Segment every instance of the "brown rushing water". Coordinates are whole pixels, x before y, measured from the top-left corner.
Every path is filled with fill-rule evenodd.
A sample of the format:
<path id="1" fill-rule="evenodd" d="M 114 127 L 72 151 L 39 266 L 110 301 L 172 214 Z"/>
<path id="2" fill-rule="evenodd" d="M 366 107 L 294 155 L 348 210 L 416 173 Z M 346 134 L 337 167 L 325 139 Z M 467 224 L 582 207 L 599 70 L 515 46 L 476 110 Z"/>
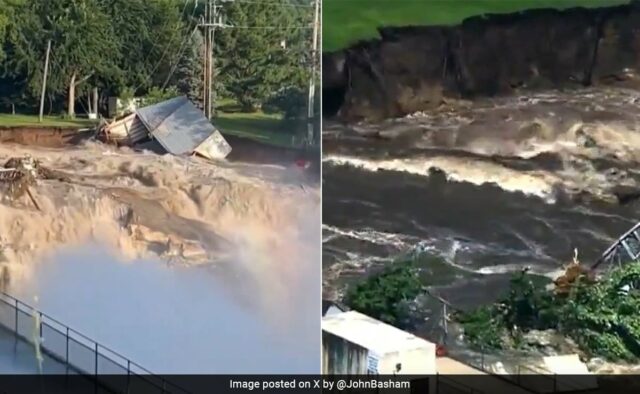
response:
<path id="1" fill-rule="evenodd" d="M 598 88 L 564 92 L 552 91 L 508 98 L 483 99 L 429 113 L 421 113 L 377 124 L 346 125 L 325 121 L 323 141 L 323 267 L 325 296 L 339 298 L 345 285 L 402 256 L 422 255 L 424 279 L 446 298 L 460 306 L 475 305 L 492 300 L 503 290 L 510 273 L 529 265 L 535 273 L 546 274 L 557 271 L 578 248 L 582 261 L 591 262 L 619 235 L 640 219 L 640 210 L 634 201 L 620 205 L 615 194 L 622 187 L 632 191 L 640 185 L 640 93 L 631 90 Z M 442 257 L 441 262 L 435 263 L 428 256 Z"/>

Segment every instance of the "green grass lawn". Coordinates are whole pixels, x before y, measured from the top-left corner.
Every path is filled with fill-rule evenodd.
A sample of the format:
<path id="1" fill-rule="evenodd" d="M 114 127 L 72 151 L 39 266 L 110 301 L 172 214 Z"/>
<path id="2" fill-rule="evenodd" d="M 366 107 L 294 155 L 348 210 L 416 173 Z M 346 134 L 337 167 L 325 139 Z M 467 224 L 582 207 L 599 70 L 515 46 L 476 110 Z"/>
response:
<path id="1" fill-rule="evenodd" d="M 292 137 L 295 133 L 285 129 L 291 126 L 285 125 L 280 114 L 269 114 L 259 111 L 252 113 L 242 113 L 230 100 L 222 100 L 218 105 L 217 117 L 213 119 L 213 124 L 224 134 L 228 134 L 252 139 L 258 142 L 283 147 L 294 147 L 296 144 Z"/>
<path id="2" fill-rule="evenodd" d="M 628 3 L 630 0 L 324 0 L 323 5 L 323 51 L 331 51 L 341 49 L 359 40 L 378 37 L 377 26 L 436 25 L 440 24 L 445 25 L 455 24 L 470 16 L 488 13 L 508 13 L 531 8 L 568 8 L 577 6 L 594 7 Z"/>
<path id="3" fill-rule="evenodd" d="M 96 123 L 96 120 L 82 119 L 64 119 L 60 117 L 50 116 L 45 116 L 41 124 L 37 115 L 22 115 L 0 114 L 0 126 L 34 126 L 57 127 L 76 127 L 80 128 L 84 127 L 88 127 Z"/>

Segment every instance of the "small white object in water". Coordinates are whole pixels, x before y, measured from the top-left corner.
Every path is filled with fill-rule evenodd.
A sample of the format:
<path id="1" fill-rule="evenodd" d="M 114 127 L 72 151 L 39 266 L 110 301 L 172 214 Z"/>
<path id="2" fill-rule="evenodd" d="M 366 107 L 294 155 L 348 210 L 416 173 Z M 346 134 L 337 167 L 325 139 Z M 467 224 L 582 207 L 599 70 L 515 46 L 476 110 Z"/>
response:
<path id="1" fill-rule="evenodd" d="M 41 319 L 40 315 L 37 310 L 34 309 L 32 313 L 34 320 L 34 325 L 32 338 L 36 354 L 36 358 L 38 365 L 39 373 L 42 374 L 42 364 L 44 360 L 42 355 L 41 348 L 42 339 L 40 334 L 41 324 Z M 34 296 L 35 305 L 38 303 L 38 296 Z"/>
<path id="2" fill-rule="evenodd" d="M 494 364 L 494 372 L 498 374 L 508 374 L 502 362 L 499 361 Z"/>
<path id="3" fill-rule="evenodd" d="M 32 338 L 36 355 L 36 359 L 38 363 L 39 374 L 42 374 L 42 364 L 44 360 L 41 350 L 41 345 L 42 339 L 40 335 L 41 319 L 39 313 L 35 310 L 33 310 L 34 325 L 33 336 Z"/>

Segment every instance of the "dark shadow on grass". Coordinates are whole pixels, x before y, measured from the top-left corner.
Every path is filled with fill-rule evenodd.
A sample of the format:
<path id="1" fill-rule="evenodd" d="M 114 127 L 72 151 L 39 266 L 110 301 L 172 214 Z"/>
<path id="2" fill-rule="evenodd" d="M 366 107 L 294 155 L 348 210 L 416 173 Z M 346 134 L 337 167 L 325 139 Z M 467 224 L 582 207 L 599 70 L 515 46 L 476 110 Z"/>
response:
<path id="1" fill-rule="evenodd" d="M 237 131 L 254 133 L 258 133 L 262 131 L 275 132 L 279 132 L 282 126 L 282 121 L 278 119 L 264 118 L 251 118 L 249 113 L 246 117 L 237 117 L 231 118 L 219 117 L 214 120 L 214 124 L 222 129 L 228 129 L 231 131 Z"/>

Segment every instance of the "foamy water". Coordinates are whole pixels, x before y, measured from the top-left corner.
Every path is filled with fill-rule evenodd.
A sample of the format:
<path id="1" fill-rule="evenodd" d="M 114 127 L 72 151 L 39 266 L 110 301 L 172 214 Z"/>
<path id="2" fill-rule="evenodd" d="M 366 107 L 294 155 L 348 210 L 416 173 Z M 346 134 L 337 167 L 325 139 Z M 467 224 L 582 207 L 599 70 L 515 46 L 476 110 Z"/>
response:
<path id="1" fill-rule="evenodd" d="M 52 308 L 71 326 L 85 327 L 108 342 L 127 324 L 123 321 L 97 329 L 84 321 L 99 315 L 106 319 L 118 306 L 133 321 L 137 312 L 136 298 L 150 305 L 158 299 L 158 308 L 138 318 L 152 320 L 144 323 L 162 328 L 164 319 L 197 325 L 199 317 L 219 344 L 235 325 L 264 326 L 266 334 L 293 328 L 311 330 L 308 325 L 293 324 L 303 318 L 319 324 L 319 300 L 302 295 L 320 292 L 319 249 L 320 196 L 317 186 L 305 184 L 304 177 L 293 169 L 281 167 L 209 162 L 197 159 L 143 154 L 92 143 L 70 149 L 50 149 L 3 145 L 0 149 L 0 161 L 29 154 L 44 166 L 61 174 L 65 179 L 40 180 L 31 189 L 41 209 L 37 211 L 28 199 L 0 204 L 2 264 L 9 269 L 11 291 L 27 296 L 38 295 L 43 306 Z M 193 363 L 156 365 L 164 372 L 195 372 L 238 371 L 243 361 L 254 357 L 246 346 L 234 353 L 235 369 L 224 369 L 220 360 L 208 364 L 204 354 L 193 356 Z M 168 268 L 157 274 L 131 269 L 127 306 L 108 297 L 109 291 L 117 291 L 130 265 L 148 266 L 150 261 L 192 272 L 176 275 L 182 282 L 178 288 L 161 288 L 174 275 Z M 94 311 L 85 303 L 78 314 L 67 314 L 60 305 L 84 292 L 86 299 L 106 297 Z M 173 289 L 176 297 L 189 298 L 194 306 L 183 314 L 161 317 L 163 302 L 169 309 Z M 274 357 L 257 357 L 263 364 L 246 364 L 251 372 L 267 373 L 275 368 L 277 356 L 291 358 L 291 352 L 274 350 Z M 103 273 L 97 278 L 89 268 L 77 269 L 85 275 L 76 275 L 64 263 L 65 258 L 89 266 L 92 252 L 101 265 L 92 268 Z M 120 348 L 125 354 L 136 339 L 144 342 L 144 330 L 134 330 Z M 167 342 L 172 335 L 178 336 L 178 329 L 168 329 L 157 334 Z M 277 345 L 256 339 L 251 346 L 277 349 Z M 226 312 L 210 308 L 214 301 L 227 305 Z M 88 284 L 103 279 L 105 288 Z M 202 293 L 207 286 L 219 289 L 210 293 Z M 235 313 L 249 318 L 232 318 L 229 309 Z M 65 274 L 46 275 L 53 268 Z M 163 298 L 149 296 L 164 291 Z M 147 361 L 152 361 L 148 353 L 142 352 Z M 196 362 L 204 363 L 191 371 Z M 87 251 L 87 245 L 98 245 Z M 202 337 L 203 347 L 209 342 Z"/>
<path id="2" fill-rule="evenodd" d="M 631 90 L 594 88 L 578 91 L 533 93 L 529 96 L 485 99 L 374 124 L 343 125 L 326 120 L 324 136 L 323 268 L 331 277 L 324 282 L 328 292 L 338 292 L 357 275 L 365 275 L 372 269 L 408 255 L 440 256 L 450 269 L 433 273 L 447 278 L 450 288 L 465 295 L 465 283 L 490 283 L 485 277 L 507 275 L 527 267 L 540 274 L 556 272 L 562 263 L 570 260 L 573 249 L 577 247 L 586 262 L 593 260 L 621 233 L 640 220 L 640 212 L 633 200 L 621 206 L 617 198 L 640 188 L 638 166 L 640 162 L 640 93 Z"/>
<path id="3" fill-rule="evenodd" d="M 370 171 L 386 170 L 391 171 L 400 171 L 423 176 L 428 176 L 430 171 L 437 169 L 443 171 L 449 181 L 466 182 L 477 185 L 488 184 L 496 184 L 506 191 L 513 192 L 521 192 L 525 194 L 537 196 L 553 202 L 554 184 L 560 180 L 552 175 L 541 173 L 522 173 L 497 165 L 456 158 L 439 157 L 426 159 L 414 158 L 410 159 L 368 160 L 355 157 L 328 155 L 323 158 L 324 162 L 339 165 L 350 165 Z"/>

